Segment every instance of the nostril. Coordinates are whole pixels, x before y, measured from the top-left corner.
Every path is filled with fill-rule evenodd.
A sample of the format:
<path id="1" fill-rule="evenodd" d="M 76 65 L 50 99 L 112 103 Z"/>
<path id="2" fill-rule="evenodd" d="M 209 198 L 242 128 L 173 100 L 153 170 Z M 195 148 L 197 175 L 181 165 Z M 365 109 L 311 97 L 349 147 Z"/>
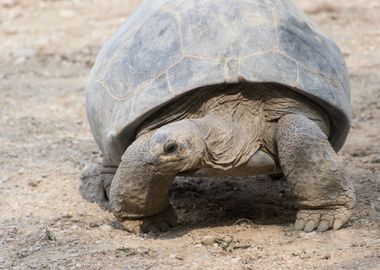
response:
<path id="1" fill-rule="evenodd" d="M 168 142 L 170 143 L 166 143 L 163 148 L 164 152 L 164 153 L 169 154 L 171 154 L 177 151 L 178 147 L 178 144 L 175 142 Z"/>

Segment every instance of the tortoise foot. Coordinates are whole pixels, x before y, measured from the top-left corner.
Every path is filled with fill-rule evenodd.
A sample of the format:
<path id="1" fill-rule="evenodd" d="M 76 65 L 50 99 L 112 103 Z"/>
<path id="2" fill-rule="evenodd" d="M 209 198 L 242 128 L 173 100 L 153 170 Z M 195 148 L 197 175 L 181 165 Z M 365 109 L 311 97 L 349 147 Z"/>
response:
<path id="1" fill-rule="evenodd" d="M 302 230 L 305 232 L 311 232 L 315 230 L 318 232 L 324 232 L 330 229 L 336 230 L 341 228 L 349 219 L 351 217 L 352 213 L 348 208 L 344 207 L 332 209 L 318 209 L 300 210 L 297 215 L 297 219 L 294 226 L 295 230 Z"/>
<path id="2" fill-rule="evenodd" d="M 137 234 L 148 233 L 157 233 L 169 231 L 170 229 L 179 225 L 177 220 L 177 216 L 171 206 L 168 209 L 161 213 L 154 216 L 144 218 L 137 220 L 131 220 L 127 219 L 120 222 L 125 230 L 129 232 Z"/>

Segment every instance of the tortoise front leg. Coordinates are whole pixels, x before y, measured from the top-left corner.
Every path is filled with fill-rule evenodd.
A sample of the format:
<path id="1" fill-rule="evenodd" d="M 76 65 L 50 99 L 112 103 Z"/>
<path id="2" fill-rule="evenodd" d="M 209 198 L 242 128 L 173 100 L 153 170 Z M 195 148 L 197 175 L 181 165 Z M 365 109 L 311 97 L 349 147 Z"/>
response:
<path id="1" fill-rule="evenodd" d="M 330 144 L 327 137 L 317 125 L 316 123 L 301 115 L 286 115 L 279 120 L 276 132 L 276 138 L 280 163 L 295 195 L 299 201 L 301 210 L 298 213 L 295 228 L 306 232 L 310 232 L 314 230 L 325 231 L 331 228 L 338 229 L 342 227 L 352 215 L 351 210 L 355 203 L 354 187 L 345 171 L 342 163 Z"/>
<path id="2" fill-rule="evenodd" d="M 168 197 L 168 193 L 176 175 L 161 175 L 156 172 L 153 162 L 154 161 L 149 152 L 148 146 L 151 135 L 145 134 L 136 139 L 134 143 L 130 145 L 122 157 L 122 161 L 114 177 L 111 185 L 109 197 L 114 215 L 124 224 L 127 230 L 136 232 L 141 229 L 145 232 L 149 231 L 166 230 L 170 227 L 176 225 L 176 216 L 169 203 Z"/>

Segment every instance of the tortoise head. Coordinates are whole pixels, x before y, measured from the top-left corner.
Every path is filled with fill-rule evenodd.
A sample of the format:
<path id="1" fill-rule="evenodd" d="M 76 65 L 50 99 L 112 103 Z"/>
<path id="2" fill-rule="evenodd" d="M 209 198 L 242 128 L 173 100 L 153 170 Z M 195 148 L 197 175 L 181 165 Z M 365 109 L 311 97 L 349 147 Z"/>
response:
<path id="1" fill-rule="evenodd" d="M 192 120 L 182 120 L 180 121 L 168 124 L 156 130 L 153 134 L 149 142 L 149 155 L 151 158 L 151 164 L 154 165 L 158 173 L 167 174 L 177 174 L 177 173 L 189 170 L 194 169 L 201 164 L 202 157 L 204 152 L 205 146 L 204 140 L 200 129 Z"/>

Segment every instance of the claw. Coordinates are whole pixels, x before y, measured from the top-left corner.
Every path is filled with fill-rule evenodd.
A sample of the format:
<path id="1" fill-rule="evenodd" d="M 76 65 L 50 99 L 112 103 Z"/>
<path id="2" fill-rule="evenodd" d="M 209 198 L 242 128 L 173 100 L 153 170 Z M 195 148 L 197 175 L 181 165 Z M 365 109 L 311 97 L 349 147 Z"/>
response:
<path id="1" fill-rule="evenodd" d="M 319 226 L 318 227 L 317 232 L 324 232 L 328 230 L 330 226 L 329 222 L 325 220 L 322 220 Z"/>
<path id="2" fill-rule="evenodd" d="M 301 219 L 297 219 L 296 224 L 295 222 L 294 228 L 297 230 L 303 230 L 305 226 L 304 221 Z"/>
<path id="3" fill-rule="evenodd" d="M 129 232 L 134 232 L 135 228 L 139 226 L 135 226 L 134 224 L 130 223 L 127 224 L 123 227 L 125 227 L 125 231 L 126 230 Z"/>
<path id="4" fill-rule="evenodd" d="M 333 209 L 313 209 L 305 210 L 307 209 L 300 210 L 297 215 L 297 219 L 295 223 L 294 228 L 298 230 L 302 230 L 306 232 L 311 232 L 315 230 L 319 232 L 324 232 L 332 228 L 336 230 L 339 229 L 347 222 L 351 215 L 351 211 L 344 207 Z"/>
<path id="5" fill-rule="evenodd" d="M 338 219 L 336 219 L 333 226 L 333 229 L 336 230 L 340 229 L 343 225 L 344 223 L 343 224 L 342 220 Z"/>
<path id="6" fill-rule="evenodd" d="M 125 230 L 131 233 L 139 234 L 152 232 L 153 233 L 157 233 L 169 231 L 171 227 L 174 227 L 180 224 L 177 221 L 177 217 L 174 211 L 171 208 L 166 211 L 162 213 L 155 216 L 146 217 L 139 220 L 131 220 L 125 219 L 127 220 L 120 221 L 120 223 Z"/>
<path id="7" fill-rule="evenodd" d="M 304 229 L 305 232 L 311 232 L 315 229 L 316 225 L 314 220 L 309 220 Z"/>

